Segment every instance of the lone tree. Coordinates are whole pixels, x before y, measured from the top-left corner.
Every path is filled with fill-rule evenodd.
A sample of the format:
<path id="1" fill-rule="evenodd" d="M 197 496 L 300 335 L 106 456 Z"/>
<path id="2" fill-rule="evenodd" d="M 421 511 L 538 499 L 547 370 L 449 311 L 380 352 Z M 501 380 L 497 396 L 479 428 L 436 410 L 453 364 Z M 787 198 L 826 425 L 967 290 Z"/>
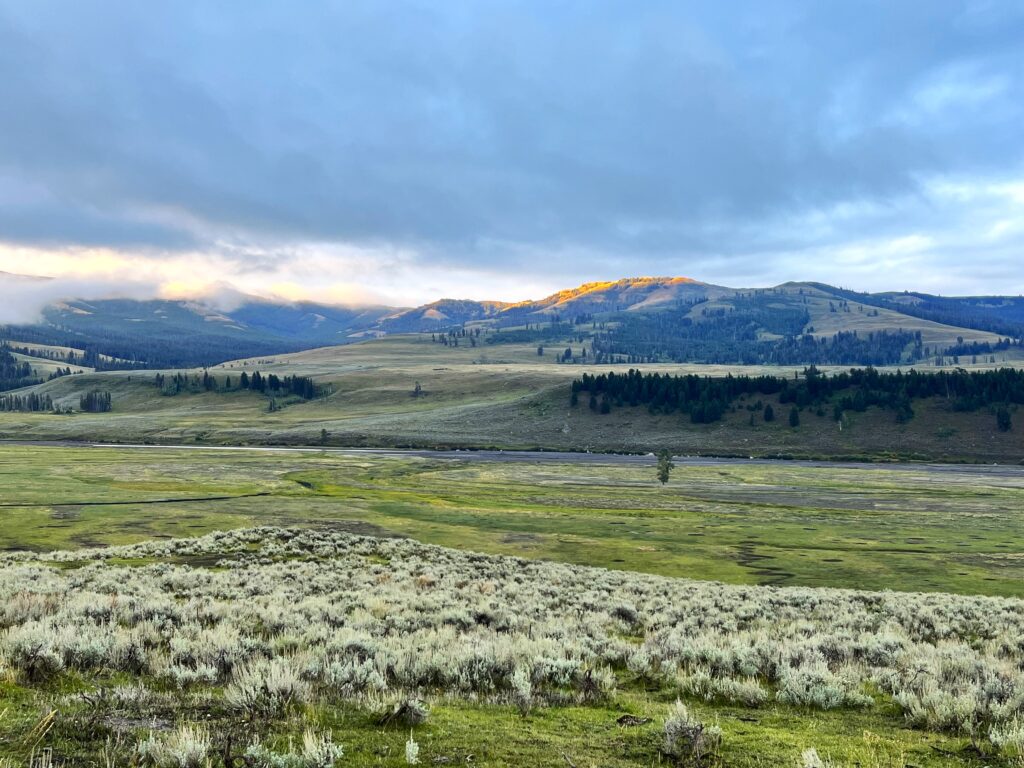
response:
<path id="1" fill-rule="evenodd" d="M 799 411 L 795 405 L 791 410 L 789 416 L 789 425 L 794 428 L 799 426 L 800 422 Z"/>
<path id="2" fill-rule="evenodd" d="M 766 405 L 764 410 L 763 417 L 765 422 L 772 422 L 775 417 L 773 408 L 770 404 Z"/>
<path id="3" fill-rule="evenodd" d="M 667 449 L 663 449 L 658 453 L 657 462 L 657 477 L 661 484 L 666 484 L 669 480 L 671 470 L 675 467 L 670 453 Z"/>
<path id="4" fill-rule="evenodd" d="M 996 417 L 997 419 L 997 426 L 1000 432 L 1009 432 L 1012 428 L 1012 420 L 1010 412 L 1006 406 L 1002 406 L 997 411 Z"/>

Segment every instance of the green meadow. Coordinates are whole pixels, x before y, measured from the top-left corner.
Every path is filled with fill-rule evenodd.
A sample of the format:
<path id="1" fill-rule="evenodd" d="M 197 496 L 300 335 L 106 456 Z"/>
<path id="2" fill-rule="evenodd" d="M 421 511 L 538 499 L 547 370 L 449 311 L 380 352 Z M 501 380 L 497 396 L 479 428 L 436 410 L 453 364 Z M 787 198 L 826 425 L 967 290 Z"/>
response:
<path id="1" fill-rule="evenodd" d="M 41 551 L 127 543 L 259 525 L 327 526 L 357 533 L 406 537 L 454 548 L 732 583 L 934 591 L 1011 596 L 1024 595 L 1024 473 L 982 467 L 878 466 L 813 466 L 790 463 L 679 463 L 666 487 L 656 482 L 653 466 L 574 462 L 511 462 L 360 455 L 329 451 L 289 452 L 108 448 L 9 445 L 0 447 L 1 548 Z"/>
<path id="2" fill-rule="evenodd" d="M 458 549 L 737 584 L 885 589 L 1009 596 L 1024 596 L 1024 473 L 1009 467 L 909 465 L 808 465 L 791 462 L 679 462 L 667 486 L 657 483 L 653 464 L 598 461 L 495 461 L 349 453 L 330 449 L 303 451 L 102 447 L 8 444 L 0 446 L 0 549 L 41 552 L 174 538 L 263 525 L 308 527 L 382 537 L 405 537 Z M 537 707 L 526 718 L 509 705 L 432 696 L 430 721 L 414 734 L 428 764 L 508 766 L 654 766 L 670 764 L 661 753 L 663 723 L 679 691 L 670 684 L 643 680 L 622 668 L 614 697 L 591 705 Z M 0 669 L 0 765 L 19 765 L 44 746 L 64 765 L 119 765 L 153 724 L 120 712 L 105 699 L 113 689 L 140 681 L 169 703 L 151 715 L 162 739 L 177 721 L 206 722 L 215 735 L 245 730 L 214 688 L 210 694 L 180 692 L 161 679 L 114 672 L 67 670 L 41 684 Z M 966 736 L 914 728 L 889 696 L 870 689 L 874 707 L 824 711 L 774 702 L 754 708 L 726 701 L 683 697 L 704 722 L 720 726 L 724 737 L 714 765 L 761 767 L 799 764 L 800 754 L 811 745 L 835 766 L 987 766 L 1013 764 L 979 751 Z M 381 725 L 374 703 L 322 700 L 260 727 L 267 744 L 282 751 L 301 741 L 304 728 L 336 734 L 351 765 L 403 766 L 408 729 Z M 217 571 L 216 558 L 170 558 L 167 563 Z M 160 558 L 108 560 L 108 567 L 159 567 Z M 637 727 L 621 727 L 617 721 L 625 713 L 651 720 Z M 52 565 L 72 572 L 87 563 L 72 556 Z"/>

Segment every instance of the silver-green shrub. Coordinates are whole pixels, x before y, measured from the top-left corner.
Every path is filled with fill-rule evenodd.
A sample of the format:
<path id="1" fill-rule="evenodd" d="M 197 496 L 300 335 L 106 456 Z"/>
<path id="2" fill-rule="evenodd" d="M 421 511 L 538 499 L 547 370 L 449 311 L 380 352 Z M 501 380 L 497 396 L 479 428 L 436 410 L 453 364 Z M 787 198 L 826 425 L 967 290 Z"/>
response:
<path id="1" fill-rule="evenodd" d="M 143 674 L 199 694 L 214 694 L 250 718 L 269 717 L 314 700 L 451 696 L 513 703 L 521 708 L 603 700 L 614 693 L 618 676 L 677 682 L 683 695 L 755 706 L 772 698 L 787 705 L 824 709 L 873 705 L 868 689 L 892 698 L 913 726 L 967 735 L 1011 754 L 1024 711 L 1024 602 L 1015 599 L 826 589 L 735 586 L 461 552 L 409 541 L 366 538 L 330 531 L 259 528 L 181 540 L 54 554 L 0 554 L 0 664 L 32 684 L 71 669 Z M 192 567 L 180 563 L 199 556 L 219 567 Z M 154 562 L 140 567 L 116 565 L 114 559 Z M 73 559 L 83 567 L 58 568 Z"/>

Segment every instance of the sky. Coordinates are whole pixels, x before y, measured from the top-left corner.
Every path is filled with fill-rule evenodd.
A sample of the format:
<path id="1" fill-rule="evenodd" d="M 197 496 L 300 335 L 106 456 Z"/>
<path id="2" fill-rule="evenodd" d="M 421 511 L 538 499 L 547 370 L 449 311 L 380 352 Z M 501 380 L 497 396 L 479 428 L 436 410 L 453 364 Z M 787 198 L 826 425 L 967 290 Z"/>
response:
<path id="1" fill-rule="evenodd" d="M 811 279 L 863 290 L 918 290 L 949 294 L 1024 294 L 1024 2 L 737 0 L 733 2 L 520 0 L 366 1 L 0 0 L 0 271 L 57 278 L 46 287 L 0 279 L 0 290 L 11 296 L 205 296 L 228 302 L 240 292 L 345 303 L 417 304 L 443 297 L 513 300 L 535 298 L 582 282 L 645 275 L 677 275 L 742 288 Z"/>

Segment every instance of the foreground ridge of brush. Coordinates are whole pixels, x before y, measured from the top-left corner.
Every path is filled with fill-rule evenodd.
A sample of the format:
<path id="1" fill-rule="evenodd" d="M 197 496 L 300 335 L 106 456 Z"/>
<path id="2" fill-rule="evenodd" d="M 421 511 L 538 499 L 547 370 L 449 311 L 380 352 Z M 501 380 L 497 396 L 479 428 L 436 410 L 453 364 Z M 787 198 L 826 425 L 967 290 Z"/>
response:
<path id="1" fill-rule="evenodd" d="M 1024 751 L 1024 601 L 1002 598 L 801 588 L 743 587 L 461 552 L 402 539 L 377 539 L 324 530 L 261 528 L 121 547 L 43 554 L 7 553 L 0 560 L 0 758 L 6 765 L 299 766 L 440 764 L 519 765 L 1017 765 Z"/>

